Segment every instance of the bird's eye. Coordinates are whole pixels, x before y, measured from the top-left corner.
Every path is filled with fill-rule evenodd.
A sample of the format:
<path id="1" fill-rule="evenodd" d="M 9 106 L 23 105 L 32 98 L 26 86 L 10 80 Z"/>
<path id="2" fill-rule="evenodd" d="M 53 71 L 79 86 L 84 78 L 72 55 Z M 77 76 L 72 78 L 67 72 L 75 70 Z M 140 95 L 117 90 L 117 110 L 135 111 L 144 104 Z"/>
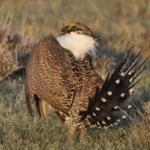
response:
<path id="1" fill-rule="evenodd" d="M 60 30 L 62 31 L 60 32 L 65 33 L 67 31 L 69 26 L 66 26 Z"/>

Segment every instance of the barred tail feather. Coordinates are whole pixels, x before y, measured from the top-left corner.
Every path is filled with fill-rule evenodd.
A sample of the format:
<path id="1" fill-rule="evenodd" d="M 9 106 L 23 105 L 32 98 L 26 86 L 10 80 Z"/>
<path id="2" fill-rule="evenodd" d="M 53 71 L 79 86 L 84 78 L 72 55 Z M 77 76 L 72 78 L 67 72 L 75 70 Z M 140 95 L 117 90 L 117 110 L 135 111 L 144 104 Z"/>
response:
<path id="1" fill-rule="evenodd" d="M 125 119 L 127 116 L 125 112 L 121 109 L 121 107 L 133 93 L 134 92 L 133 88 L 137 83 L 140 80 L 136 80 L 139 75 L 141 74 L 144 69 L 144 67 L 145 61 L 142 61 L 141 54 L 142 53 L 138 53 L 134 58 L 131 58 L 133 47 L 131 47 L 125 54 L 122 60 L 117 66 L 112 74 L 107 76 L 107 77 L 101 89 L 97 88 L 96 92 L 94 97 L 89 100 L 89 103 L 88 110 L 80 113 L 81 117 L 81 121 L 87 119 L 91 127 L 97 127 L 101 128 L 102 127 L 106 128 L 111 127 L 118 124 L 121 120 L 121 119 Z M 126 108 L 126 110 L 130 109 L 133 106 L 129 105 Z M 116 110 L 120 110 L 121 111 L 116 111 Z"/>

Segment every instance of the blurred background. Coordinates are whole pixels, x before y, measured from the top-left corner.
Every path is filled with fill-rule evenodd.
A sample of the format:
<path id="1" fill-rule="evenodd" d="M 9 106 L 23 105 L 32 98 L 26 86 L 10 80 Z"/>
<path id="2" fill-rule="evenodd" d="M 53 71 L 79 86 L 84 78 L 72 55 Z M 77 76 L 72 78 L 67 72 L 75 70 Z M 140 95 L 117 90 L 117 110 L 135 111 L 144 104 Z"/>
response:
<path id="1" fill-rule="evenodd" d="M 133 99 L 135 99 L 138 104 L 135 109 L 140 115 L 140 119 L 145 121 L 140 122 L 134 118 L 128 126 L 121 126 L 117 131 L 113 130 L 103 131 L 96 135 L 98 140 L 94 140 L 95 133 L 91 132 L 88 145 L 83 147 L 79 144 L 75 145 L 76 149 L 90 149 L 94 148 L 101 149 L 106 149 L 106 144 L 108 149 L 123 149 L 127 146 L 130 149 L 144 148 L 149 150 L 150 142 L 150 117 L 150 67 L 150 0 L 92 0 L 94 1 L 88 0 L 35 0 L 0 0 L 0 149 L 68 149 L 64 133 L 65 129 L 61 123 L 53 116 L 47 121 L 45 121 L 32 125 L 30 118 L 26 110 L 24 99 L 24 88 L 25 66 L 30 55 L 36 43 L 43 38 L 51 34 L 58 36 L 60 33 L 61 28 L 71 22 L 80 22 L 85 24 L 91 29 L 100 33 L 107 39 L 107 47 L 103 48 L 99 53 L 99 57 L 94 60 L 94 64 L 99 74 L 100 74 L 104 79 L 107 73 L 107 69 L 112 70 L 120 58 L 124 51 L 134 44 L 135 44 L 134 52 L 136 53 L 140 50 L 142 50 L 143 58 L 148 58 L 145 71 L 142 75 L 142 81 L 135 87 L 137 91 Z M 127 134 L 124 130 L 125 127 L 130 134 Z M 144 114 L 149 114 L 148 117 Z M 140 104 L 140 110 L 138 107 Z M 106 134 L 109 135 L 107 138 Z"/>

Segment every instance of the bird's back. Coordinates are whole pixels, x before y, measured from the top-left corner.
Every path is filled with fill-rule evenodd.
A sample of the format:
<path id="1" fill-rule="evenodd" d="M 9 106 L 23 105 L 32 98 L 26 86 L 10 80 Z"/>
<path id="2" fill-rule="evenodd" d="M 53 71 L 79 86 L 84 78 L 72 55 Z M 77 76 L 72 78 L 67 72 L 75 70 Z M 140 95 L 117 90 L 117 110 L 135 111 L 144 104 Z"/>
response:
<path id="1" fill-rule="evenodd" d="M 27 80 L 29 87 L 33 94 L 35 94 L 41 99 L 45 101 L 52 106 L 58 111 L 64 112 L 68 113 L 71 109 L 72 110 L 80 111 L 80 109 L 84 110 L 87 108 L 89 97 L 94 94 L 97 80 L 96 74 L 93 68 L 89 57 L 88 56 L 83 60 L 76 60 L 72 53 L 62 48 L 54 37 L 50 35 L 50 37 L 45 39 L 38 44 L 32 54 L 27 66 Z"/>

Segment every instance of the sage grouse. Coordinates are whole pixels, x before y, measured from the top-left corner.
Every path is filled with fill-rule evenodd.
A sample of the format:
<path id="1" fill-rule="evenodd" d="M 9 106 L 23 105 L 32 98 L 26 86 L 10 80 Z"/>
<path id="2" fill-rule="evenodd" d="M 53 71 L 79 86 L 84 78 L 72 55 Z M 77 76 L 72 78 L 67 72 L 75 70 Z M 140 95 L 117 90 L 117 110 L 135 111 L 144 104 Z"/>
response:
<path id="1" fill-rule="evenodd" d="M 88 127 L 107 128 L 117 125 L 121 120 L 126 118 L 126 113 L 125 115 L 121 108 L 122 104 L 126 102 L 129 96 L 132 95 L 133 91 L 132 87 L 136 84 L 135 80 L 139 74 L 143 71 L 144 67 L 140 54 L 137 54 L 135 58 L 131 57 L 132 52 L 132 48 L 126 52 L 122 60 L 117 66 L 112 74 L 107 76 L 107 78 L 103 81 L 100 76 L 97 75 L 92 64 L 91 56 L 100 48 L 103 41 L 99 34 L 93 32 L 85 25 L 81 23 L 73 23 L 61 29 L 62 34 L 58 37 L 50 36 L 39 42 L 35 48 L 28 62 L 26 70 L 27 73 L 26 78 L 25 90 L 27 107 L 31 115 L 34 116 L 33 106 L 35 105 L 37 109 L 40 118 L 46 116 L 49 110 L 54 110 L 57 114 L 65 123 L 69 128 L 69 142 L 73 141 L 74 134 L 77 128 L 81 128 L 81 133 L 80 138 L 81 142 L 85 142 L 86 133 Z M 126 110 L 131 107 L 131 105 L 127 105 Z"/>

